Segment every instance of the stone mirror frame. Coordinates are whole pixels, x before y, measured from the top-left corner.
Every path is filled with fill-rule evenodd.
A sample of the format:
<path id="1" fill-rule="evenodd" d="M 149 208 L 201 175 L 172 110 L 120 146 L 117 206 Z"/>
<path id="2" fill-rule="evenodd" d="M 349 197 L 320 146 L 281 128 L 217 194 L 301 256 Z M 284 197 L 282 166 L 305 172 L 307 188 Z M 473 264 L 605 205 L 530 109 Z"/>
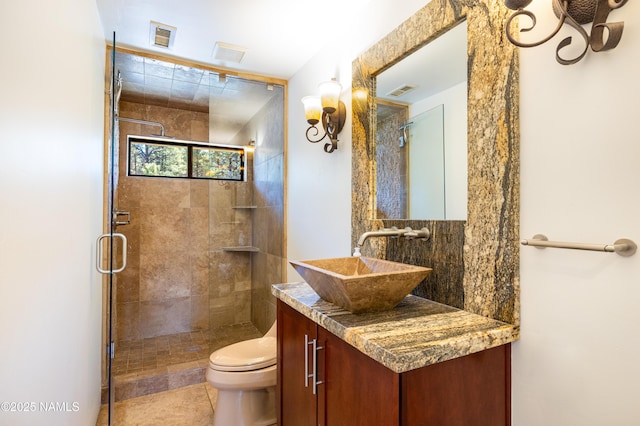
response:
<path id="1" fill-rule="evenodd" d="M 416 295 L 515 325 L 519 324 L 519 74 L 517 50 L 505 37 L 504 24 L 510 13 L 500 0 L 433 0 L 353 61 L 352 104 L 352 246 L 363 232 L 393 226 L 419 229 L 426 225 L 431 231 L 430 241 L 378 238 L 370 238 L 363 247 L 363 255 L 431 267 L 434 272 L 413 291 Z M 467 221 L 406 220 L 374 220 L 376 184 L 375 167 L 376 156 L 375 137 L 376 121 L 375 76 L 464 20 L 467 20 L 468 60 L 468 205 Z"/>

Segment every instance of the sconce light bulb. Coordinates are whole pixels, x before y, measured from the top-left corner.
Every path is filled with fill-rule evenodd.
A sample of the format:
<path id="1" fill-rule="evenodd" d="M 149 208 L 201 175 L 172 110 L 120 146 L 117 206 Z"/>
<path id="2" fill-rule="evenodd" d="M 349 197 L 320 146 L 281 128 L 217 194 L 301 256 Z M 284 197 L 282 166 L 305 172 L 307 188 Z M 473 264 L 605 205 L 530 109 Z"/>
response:
<path id="1" fill-rule="evenodd" d="M 320 97 L 316 96 L 307 96 L 301 99 L 304 106 L 305 113 L 305 117 L 308 123 L 312 126 L 319 123 L 322 115 L 322 108 L 321 101 Z"/>
<path id="2" fill-rule="evenodd" d="M 338 105 L 341 91 L 343 87 L 334 79 L 320 83 L 318 87 L 320 92 L 321 103 L 323 111 L 329 114 L 333 113 L 338 109 Z"/>

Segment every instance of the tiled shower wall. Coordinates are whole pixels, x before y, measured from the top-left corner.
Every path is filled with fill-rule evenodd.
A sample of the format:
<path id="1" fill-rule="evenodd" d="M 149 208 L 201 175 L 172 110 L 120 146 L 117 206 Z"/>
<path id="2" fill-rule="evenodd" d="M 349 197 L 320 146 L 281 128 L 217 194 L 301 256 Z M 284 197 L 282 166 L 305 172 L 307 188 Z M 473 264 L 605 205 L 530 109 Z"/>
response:
<path id="1" fill-rule="evenodd" d="M 407 190 L 408 174 L 407 156 L 408 146 L 400 147 L 399 137 L 402 133 L 399 127 L 407 122 L 409 110 L 405 107 L 395 107 L 387 106 L 386 109 L 395 113 L 389 113 L 387 117 L 377 123 L 376 142 L 376 156 L 378 160 L 376 166 L 376 217 L 381 219 L 400 218 L 408 218 Z"/>
<path id="2" fill-rule="evenodd" d="M 157 132 L 157 128 L 120 121 L 120 178 L 117 207 L 131 212 L 131 224 L 117 228 L 129 239 L 128 267 L 117 276 L 116 299 L 116 326 L 117 340 L 129 340 L 197 330 L 213 330 L 226 325 L 251 322 L 251 253 L 224 252 L 221 247 L 252 245 L 252 211 L 233 206 L 253 204 L 252 176 L 245 182 L 231 182 L 126 176 L 126 134 L 146 135 Z M 208 114 L 125 102 L 120 103 L 120 116 L 158 122 L 165 126 L 167 135 L 186 140 L 206 141 L 208 137 Z M 250 162 L 247 169 L 253 170 Z"/>
<path id="3" fill-rule="evenodd" d="M 256 139 L 256 149 L 254 154 L 253 201 L 257 208 L 253 212 L 252 242 L 255 247 L 259 248 L 259 252 L 252 253 L 251 276 L 251 322 L 263 333 L 267 331 L 276 319 L 275 299 L 270 292 L 271 284 L 284 282 L 283 267 L 285 261 L 284 212 L 284 107 L 284 91 L 282 87 L 276 86 L 271 100 L 238 135 L 237 144 L 245 144 L 248 139 Z"/>

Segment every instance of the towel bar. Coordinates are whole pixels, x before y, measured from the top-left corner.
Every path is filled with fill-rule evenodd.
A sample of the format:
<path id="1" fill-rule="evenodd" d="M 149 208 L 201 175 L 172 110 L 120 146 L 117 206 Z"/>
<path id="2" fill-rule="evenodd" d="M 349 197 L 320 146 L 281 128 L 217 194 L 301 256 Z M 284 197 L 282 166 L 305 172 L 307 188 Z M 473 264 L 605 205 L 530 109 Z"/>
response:
<path id="1" fill-rule="evenodd" d="M 533 238 L 528 240 L 526 239 L 521 241 L 522 246 L 523 245 L 533 246 L 540 249 L 549 247 L 554 248 L 559 248 L 606 252 L 615 253 L 621 256 L 628 257 L 636 253 L 637 246 L 632 240 L 626 239 L 617 239 L 613 245 L 605 244 L 593 244 L 566 242 L 548 241 L 548 238 L 542 234 L 536 234 Z"/>

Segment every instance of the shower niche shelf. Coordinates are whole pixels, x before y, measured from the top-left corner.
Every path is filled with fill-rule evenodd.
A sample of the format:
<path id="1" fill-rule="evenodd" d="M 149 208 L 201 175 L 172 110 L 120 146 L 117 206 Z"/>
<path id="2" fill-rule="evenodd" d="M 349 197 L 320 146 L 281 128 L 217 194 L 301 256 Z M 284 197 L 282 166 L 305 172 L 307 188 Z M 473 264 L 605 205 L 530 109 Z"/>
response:
<path id="1" fill-rule="evenodd" d="M 228 247 L 222 247 L 222 250 L 226 252 L 260 252 L 259 248 L 251 246 L 230 246 Z"/>
<path id="2" fill-rule="evenodd" d="M 257 247 L 251 246 L 229 246 L 225 247 L 221 247 L 224 252 L 247 252 L 249 253 L 258 252 L 261 250 Z M 232 209 L 239 210 L 252 210 L 257 209 L 257 205 L 236 205 L 231 207 Z M 230 224 L 238 224 L 242 222 L 230 222 Z"/>

